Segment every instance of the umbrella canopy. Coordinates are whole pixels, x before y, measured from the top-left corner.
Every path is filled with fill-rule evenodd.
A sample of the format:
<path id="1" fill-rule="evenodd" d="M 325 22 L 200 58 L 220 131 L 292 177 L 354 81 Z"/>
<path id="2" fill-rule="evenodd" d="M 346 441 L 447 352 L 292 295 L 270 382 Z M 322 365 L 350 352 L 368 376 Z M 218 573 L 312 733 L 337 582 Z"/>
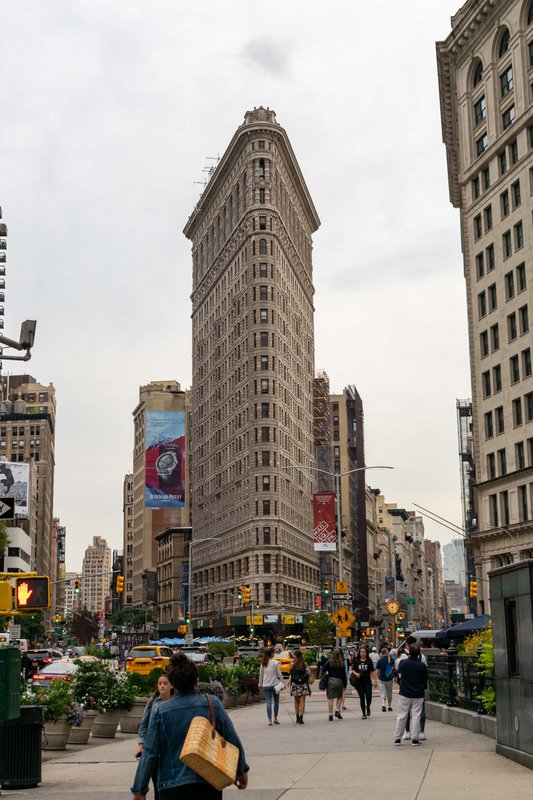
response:
<path id="1" fill-rule="evenodd" d="M 476 631 L 482 630 L 486 628 L 490 625 L 491 619 L 489 615 L 485 614 L 478 617 L 467 620 L 449 628 L 438 631 L 435 638 L 438 640 L 441 639 L 446 639 L 463 638 L 468 636 Z"/>

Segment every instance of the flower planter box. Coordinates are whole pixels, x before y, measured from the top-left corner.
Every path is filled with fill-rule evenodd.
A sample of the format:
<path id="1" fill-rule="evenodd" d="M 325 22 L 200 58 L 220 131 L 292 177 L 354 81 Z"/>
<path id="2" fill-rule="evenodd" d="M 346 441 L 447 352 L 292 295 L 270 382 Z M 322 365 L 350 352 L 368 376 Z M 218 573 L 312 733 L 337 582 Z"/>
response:
<path id="1" fill-rule="evenodd" d="M 148 699 L 147 697 L 136 697 L 129 711 L 124 710 L 120 719 L 120 729 L 122 733 L 136 734 L 138 730 Z"/>
<path id="2" fill-rule="evenodd" d="M 46 722 L 43 731 L 43 750 L 62 750 L 66 749 L 71 730 L 71 726 L 65 717 L 55 722 Z"/>
<path id="3" fill-rule="evenodd" d="M 73 726 L 71 728 L 68 743 L 71 744 L 87 744 L 93 727 L 97 712 L 93 710 L 86 711 L 87 716 L 79 727 Z"/>
<path id="4" fill-rule="evenodd" d="M 95 719 L 92 731 L 92 738 L 114 738 L 122 715 L 125 710 L 114 710 L 103 713 L 98 713 Z"/>
<path id="5" fill-rule="evenodd" d="M 237 703 L 237 698 L 234 696 L 225 694 L 222 702 L 225 709 L 232 708 L 236 707 Z"/>
<path id="6" fill-rule="evenodd" d="M 240 695 L 239 695 L 235 698 L 237 707 L 238 706 L 246 706 L 249 700 L 249 694 L 250 693 L 246 692 Z"/>

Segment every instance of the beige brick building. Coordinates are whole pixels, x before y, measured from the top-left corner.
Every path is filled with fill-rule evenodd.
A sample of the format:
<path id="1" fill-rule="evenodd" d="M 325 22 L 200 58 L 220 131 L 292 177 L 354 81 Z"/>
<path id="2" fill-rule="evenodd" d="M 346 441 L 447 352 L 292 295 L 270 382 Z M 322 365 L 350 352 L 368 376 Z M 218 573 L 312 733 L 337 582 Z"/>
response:
<path id="1" fill-rule="evenodd" d="M 93 543 L 86 548 L 82 566 L 81 587 L 81 605 L 94 613 L 99 614 L 103 624 L 106 598 L 110 597 L 111 572 L 112 560 L 111 548 L 107 545 L 107 541 L 99 536 L 93 536 Z"/>
<path id="2" fill-rule="evenodd" d="M 52 532 L 55 454 L 56 397 L 53 384 L 41 385 L 30 375 L 7 375 L 2 381 L 4 399 L 0 416 L 0 455 L 10 462 L 24 462 L 30 464 L 30 483 L 31 497 L 28 519 L 21 522 L 22 527 L 29 533 L 32 541 L 32 566 L 39 574 L 55 576 L 57 552 L 53 552 Z"/>
<path id="3" fill-rule="evenodd" d="M 313 429 L 314 322 L 313 317 L 312 236 L 320 222 L 285 130 L 277 122 L 274 112 L 260 107 L 248 112 L 217 166 L 183 231 L 192 243 L 193 273 L 193 401 L 192 444 L 193 540 L 215 535 L 221 542 L 194 547 L 194 617 L 222 607 L 229 613 L 239 584 L 248 584 L 262 609 L 308 610 L 319 584 L 318 558 L 313 549 L 312 495 L 316 477 L 311 471 L 288 468 L 292 464 L 314 466 Z"/>
<path id="4" fill-rule="evenodd" d="M 190 392 L 182 390 L 175 380 L 151 382 L 140 387 L 138 404 L 133 412 L 134 428 L 133 478 L 126 476 L 124 484 L 124 531 L 125 603 L 139 606 L 149 604 L 155 609 L 157 598 L 155 574 L 157 567 L 158 549 L 157 534 L 171 527 L 188 527 L 190 523 L 189 482 L 189 424 Z M 176 475 L 181 475 L 179 497 L 174 493 Z M 183 439 L 178 444 L 172 437 Z"/>
<path id="5" fill-rule="evenodd" d="M 473 444 L 475 467 L 475 526 L 471 536 L 479 596 L 478 611 L 489 611 L 487 573 L 493 568 L 533 554 L 533 386 L 530 319 L 533 302 L 533 238 L 532 234 L 533 144 L 533 0 L 469 0 L 452 19 L 452 33 L 437 46 L 443 132 L 447 155 L 451 204 L 460 209 L 461 230 L 467 298 L 472 388 Z"/>

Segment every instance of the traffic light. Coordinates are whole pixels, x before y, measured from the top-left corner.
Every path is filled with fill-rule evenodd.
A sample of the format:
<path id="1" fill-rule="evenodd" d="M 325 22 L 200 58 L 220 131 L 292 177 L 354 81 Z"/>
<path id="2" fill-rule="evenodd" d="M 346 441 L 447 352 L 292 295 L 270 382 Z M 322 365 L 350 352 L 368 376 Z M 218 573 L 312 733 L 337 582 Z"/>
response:
<path id="1" fill-rule="evenodd" d="M 187 609 L 185 616 L 185 620 L 187 625 L 189 625 L 191 621 L 190 613 Z"/>
<path id="2" fill-rule="evenodd" d="M 0 583 L 0 611 L 5 611 L 3 612 L 11 611 L 12 607 L 12 587 L 10 583 L 6 580 L 2 580 Z"/>
<path id="3" fill-rule="evenodd" d="M 238 593 L 237 596 L 239 600 L 242 600 L 243 598 L 243 591 L 245 587 L 243 585 L 239 585 L 238 590 L 237 589 Z"/>
<path id="4" fill-rule="evenodd" d="M 33 576 L 35 577 L 16 578 L 15 585 L 15 610 L 38 609 L 48 609 L 50 606 L 50 589 L 48 576 Z"/>
<path id="5" fill-rule="evenodd" d="M 325 595 L 329 595 L 330 591 L 330 582 L 329 580 L 325 580 L 323 584 L 323 588 L 324 592 Z"/>
<path id="6" fill-rule="evenodd" d="M 58 624 L 62 622 L 62 616 L 60 613 L 56 613 L 54 616 L 54 620 L 55 624 Z"/>
<path id="7" fill-rule="evenodd" d="M 75 579 L 74 584 L 74 592 L 75 594 L 79 594 L 81 590 L 80 585 L 81 587 L 80 581 L 79 579 Z"/>
<path id="8" fill-rule="evenodd" d="M 477 598 L 477 580 L 473 579 L 470 580 L 469 597 L 472 598 Z"/>
<path id="9" fill-rule="evenodd" d="M 249 604 L 251 600 L 251 591 L 250 587 L 244 585 L 243 590 L 243 603 L 245 604 Z"/>
<path id="10" fill-rule="evenodd" d="M 321 594 L 319 593 L 315 593 L 314 596 L 314 608 L 315 612 L 318 612 L 322 610 L 322 601 Z"/>
<path id="11" fill-rule="evenodd" d="M 118 575 L 116 579 L 116 593 L 122 593 L 124 590 L 124 578 L 122 575 Z"/>

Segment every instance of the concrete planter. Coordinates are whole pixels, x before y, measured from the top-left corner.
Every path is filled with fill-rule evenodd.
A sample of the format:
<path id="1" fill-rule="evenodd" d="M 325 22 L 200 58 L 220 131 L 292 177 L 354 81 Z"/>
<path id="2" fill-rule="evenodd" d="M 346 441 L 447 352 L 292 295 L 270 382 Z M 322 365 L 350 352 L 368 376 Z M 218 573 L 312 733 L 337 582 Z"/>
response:
<path id="1" fill-rule="evenodd" d="M 86 711 L 87 716 L 83 721 L 81 726 L 77 727 L 75 726 L 71 726 L 68 744 L 87 744 L 93 727 L 97 712 L 93 710 Z"/>
<path id="2" fill-rule="evenodd" d="M 113 738 L 115 737 L 119 722 L 124 710 L 114 710 L 103 713 L 98 713 L 94 722 L 92 733 L 93 738 Z"/>
<path id="3" fill-rule="evenodd" d="M 240 695 L 239 695 L 235 698 L 237 707 L 238 706 L 244 706 L 248 704 L 249 698 L 249 694 L 250 693 L 246 692 Z"/>
<path id="4" fill-rule="evenodd" d="M 237 698 L 234 696 L 229 695 L 225 694 L 222 702 L 225 709 L 233 708 L 236 707 L 237 703 Z"/>
<path id="5" fill-rule="evenodd" d="M 64 717 L 55 722 L 49 722 L 45 723 L 43 734 L 43 750 L 65 750 L 70 736 L 71 727 L 66 718 Z"/>
<path id="6" fill-rule="evenodd" d="M 130 709 L 131 710 L 124 710 L 120 719 L 120 729 L 122 733 L 136 734 L 138 730 L 148 699 L 145 697 L 136 697 Z"/>

